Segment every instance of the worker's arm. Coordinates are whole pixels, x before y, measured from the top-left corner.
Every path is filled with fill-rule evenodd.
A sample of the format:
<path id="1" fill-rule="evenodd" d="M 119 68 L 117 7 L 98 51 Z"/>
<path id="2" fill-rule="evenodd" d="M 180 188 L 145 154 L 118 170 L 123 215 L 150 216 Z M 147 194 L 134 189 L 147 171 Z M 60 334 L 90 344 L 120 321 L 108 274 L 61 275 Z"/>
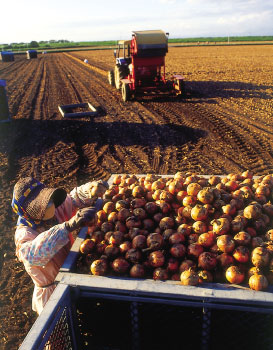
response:
<path id="1" fill-rule="evenodd" d="M 69 232 L 66 227 L 64 223 L 53 226 L 53 227 L 48 230 L 43 232 L 39 234 L 32 240 L 33 235 L 28 235 L 29 239 L 28 241 L 22 242 L 18 241 L 18 256 L 21 261 L 27 261 L 29 265 L 38 266 L 45 266 L 62 247 L 66 245 L 69 241 Z M 20 230 L 26 229 L 25 227 Z"/>
<path id="2" fill-rule="evenodd" d="M 69 220 L 61 224 L 56 225 L 49 229 L 39 234 L 35 238 L 20 244 L 19 252 L 20 260 L 26 260 L 30 265 L 39 266 L 45 266 L 54 256 L 59 250 L 69 242 L 69 233 L 85 225 L 89 222 L 96 217 L 96 208 L 85 208 L 83 209 L 79 209 L 75 215 Z"/>
<path id="3" fill-rule="evenodd" d="M 97 198 L 101 196 L 99 195 L 98 197 L 96 190 L 97 188 L 101 195 L 102 194 L 108 189 L 108 185 L 107 182 L 99 180 L 100 181 L 93 181 L 74 188 L 70 193 L 70 195 L 72 199 L 73 206 L 77 208 L 82 208 L 88 206 L 94 205 Z"/>

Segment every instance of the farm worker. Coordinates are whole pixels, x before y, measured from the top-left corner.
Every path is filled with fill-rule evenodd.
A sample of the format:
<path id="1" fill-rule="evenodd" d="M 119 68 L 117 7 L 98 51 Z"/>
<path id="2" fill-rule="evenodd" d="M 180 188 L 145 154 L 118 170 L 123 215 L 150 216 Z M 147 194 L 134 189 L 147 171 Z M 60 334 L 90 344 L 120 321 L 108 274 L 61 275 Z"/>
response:
<path id="1" fill-rule="evenodd" d="M 24 264 L 26 270 L 34 282 L 34 289 L 32 301 L 32 306 L 33 310 L 40 314 L 49 298 L 55 288 L 54 281 L 58 272 L 69 252 L 73 242 L 72 232 L 88 223 L 95 225 L 97 220 L 96 211 L 101 209 L 102 200 L 93 195 L 94 188 L 98 189 L 102 195 L 109 185 L 102 181 L 97 181 L 90 182 L 75 188 L 68 195 L 64 189 L 58 188 L 49 188 L 37 180 L 31 177 L 25 177 L 20 179 L 14 186 L 12 205 L 13 210 L 19 215 L 15 235 L 16 255 L 20 261 Z"/>

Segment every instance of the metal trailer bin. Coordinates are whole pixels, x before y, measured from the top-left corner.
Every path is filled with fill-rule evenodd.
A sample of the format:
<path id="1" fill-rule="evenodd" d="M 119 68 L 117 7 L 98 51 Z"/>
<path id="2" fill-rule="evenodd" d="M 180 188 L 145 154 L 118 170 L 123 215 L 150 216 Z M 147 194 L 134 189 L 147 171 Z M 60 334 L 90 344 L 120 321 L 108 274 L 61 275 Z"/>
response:
<path id="1" fill-rule="evenodd" d="M 21 346 L 19 350 L 64 349 L 127 350 L 170 349 L 200 349 L 204 350 L 213 349 L 253 349 L 268 350 L 273 348 L 273 292 L 257 292 L 232 286 L 214 285 L 203 285 L 199 287 L 182 286 L 177 282 L 167 282 L 118 278 L 101 277 L 71 273 L 61 273 L 59 276 L 60 282 L 40 315 L 34 324 Z"/>

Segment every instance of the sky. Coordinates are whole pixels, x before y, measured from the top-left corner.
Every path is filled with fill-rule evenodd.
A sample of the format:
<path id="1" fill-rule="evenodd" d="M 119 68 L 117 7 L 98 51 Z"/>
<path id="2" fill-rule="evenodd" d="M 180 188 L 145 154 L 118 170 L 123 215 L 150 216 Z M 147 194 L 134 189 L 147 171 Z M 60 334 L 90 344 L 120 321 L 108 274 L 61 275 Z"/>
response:
<path id="1" fill-rule="evenodd" d="M 0 43 L 14 43 L 36 41 L 58 40 L 65 39 L 71 41 L 96 41 L 130 39 L 132 30 L 147 30 L 160 29 L 170 33 L 169 38 L 218 37 L 260 35 L 273 35 L 273 0 L 134 0 L 42 0 L 0 0 Z"/>

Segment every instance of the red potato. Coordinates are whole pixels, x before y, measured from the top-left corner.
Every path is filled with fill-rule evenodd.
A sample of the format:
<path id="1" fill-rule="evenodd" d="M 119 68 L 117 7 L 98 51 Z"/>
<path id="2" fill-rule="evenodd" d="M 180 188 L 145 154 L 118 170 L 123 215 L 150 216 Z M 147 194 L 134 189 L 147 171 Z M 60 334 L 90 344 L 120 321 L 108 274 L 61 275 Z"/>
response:
<path id="1" fill-rule="evenodd" d="M 129 271 L 130 265 L 124 258 L 117 258 L 113 261 L 112 266 L 113 270 L 119 274 L 124 274 Z"/>
<path id="2" fill-rule="evenodd" d="M 239 284 L 243 282 L 245 277 L 244 273 L 242 272 L 238 266 L 232 265 L 229 267 L 228 267 L 225 274 L 227 281 L 233 284 Z"/>
<path id="3" fill-rule="evenodd" d="M 229 283 L 242 283 L 246 276 L 253 277 L 252 288 L 258 290 L 266 289 L 266 277 L 269 282 L 273 281 L 272 264 L 273 249 L 271 223 L 273 205 L 270 200 L 273 189 L 273 177 L 256 179 L 246 178 L 239 174 L 230 174 L 220 180 L 217 176 L 207 179 L 192 173 L 188 173 L 175 179 L 165 179 L 152 175 L 138 179 L 135 175 L 125 175 L 115 180 L 120 184 L 114 184 L 105 195 L 106 201 L 102 210 L 97 213 L 98 222 L 92 231 L 88 231 L 94 246 L 83 261 L 90 268 L 95 260 L 103 259 L 111 265 L 113 271 L 121 275 L 129 275 L 136 278 L 143 278 L 147 272 L 150 278 L 162 280 L 171 279 L 177 281 L 181 273 L 192 268 L 198 269 L 188 272 L 189 284 L 194 283 L 197 273 L 199 283 L 214 281 L 223 282 L 224 276 Z M 253 278 L 263 273 L 265 279 Z M 254 265 L 251 270 L 250 262 Z"/>
<path id="4" fill-rule="evenodd" d="M 163 266 L 165 262 L 165 258 L 163 253 L 160 251 L 155 251 L 151 253 L 150 254 L 148 258 L 149 264 L 153 267 L 159 267 Z"/>
<path id="5" fill-rule="evenodd" d="M 86 239 L 81 243 L 80 247 L 80 251 L 81 253 L 86 255 L 91 253 L 94 249 L 95 247 L 95 243 L 93 239 Z"/>
<path id="6" fill-rule="evenodd" d="M 160 267 L 159 267 L 155 269 L 153 273 L 153 279 L 156 280 L 162 280 L 164 281 L 168 279 L 169 277 L 169 275 L 167 269 L 164 269 Z"/>
<path id="7" fill-rule="evenodd" d="M 145 268 L 142 264 L 136 263 L 138 264 L 133 265 L 131 268 L 129 273 L 132 278 L 144 278 L 145 276 Z"/>
<path id="8" fill-rule="evenodd" d="M 91 273 L 94 275 L 102 276 L 106 274 L 108 267 L 108 265 L 105 259 L 100 259 L 93 261 L 90 267 Z"/>
<path id="9" fill-rule="evenodd" d="M 199 281 L 199 277 L 197 272 L 190 268 L 189 270 L 186 270 L 182 272 L 180 276 L 181 284 L 183 285 L 190 286 L 194 286 L 198 285 Z"/>

